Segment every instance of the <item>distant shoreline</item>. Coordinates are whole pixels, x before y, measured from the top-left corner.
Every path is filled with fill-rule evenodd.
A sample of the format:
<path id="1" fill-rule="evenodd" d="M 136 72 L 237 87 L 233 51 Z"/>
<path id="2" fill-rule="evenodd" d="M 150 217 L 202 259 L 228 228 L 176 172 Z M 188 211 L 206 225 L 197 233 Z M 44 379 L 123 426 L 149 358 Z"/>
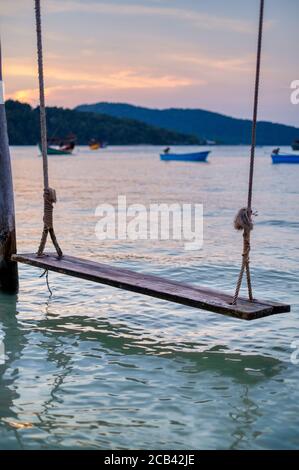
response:
<path id="1" fill-rule="evenodd" d="M 125 104 L 100 103 L 93 105 L 82 105 L 74 110 L 55 107 L 47 107 L 47 116 L 48 138 L 57 141 L 62 141 L 70 135 L 74 136 L 77 145 L 87 145 L 92 140 L 107 142 L 109 146 L 153 145 L 158 146 L 173 146 L 180 145 L 189 146 L 214 147 L 222 145 L 229 146 L 249 145 L 251 140 L 251 121 L 233 118 L 199 109 L 177 109 L 155 110 Z M 36 145 L 40 138 L 39 108 L 33 108 L 28 104 L 21 103 L 17 101 L 9 100 L 5 103 L 8 125 L 9 141 L 11 145 Z M 299 139 L 299 128 L 266 122 L 258 122 L 257 131 L 257 146 L 291 146 L 293 141 Z"/>
<path id="2" fill-rule="evenodd" d="M 77 106 L 75 109 L 80 111 L 106 114 L 111 116 L 137 120 L 150 125 L 158 126 L 161 128 L 195 136 L 201 143 L 212 142 L 223 145 L 239 145 L 251 143 L 251 136 L 252 120 L 237 118 L 215 112 L 193 108 L 178 108 L 156 109 L 137 106 L 124 103 L 117 103 L 101 102 L 99 103 Z M 257 145 L 271 145 L 276 146 L 291 145 L 293 141 L 299 139 L 299 128 L 292 126 L 278 123 L 259 120 L 257 128 Z"/>

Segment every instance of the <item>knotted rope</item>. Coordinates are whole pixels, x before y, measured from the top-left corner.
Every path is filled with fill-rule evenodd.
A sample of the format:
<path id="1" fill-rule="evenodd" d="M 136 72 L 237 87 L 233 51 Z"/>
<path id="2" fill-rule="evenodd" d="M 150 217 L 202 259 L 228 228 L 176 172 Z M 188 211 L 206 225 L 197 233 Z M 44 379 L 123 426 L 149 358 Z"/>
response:
<path id="1" fill-rule="evenodd" d="M 43 256 L 48 234 L 49 233 L 54 246 L 59 257 L 63 255 L 56 238 L 53 226 L 53 213 L 54 205 L 56 202 L 56 194 L 55 190 L 49 187 L 49 176 L 47 150 L 47 129 L 46 120 L 45 97 L 44 84 L 43 61 L 42 39 L 41 24 L 41 17 L 40 0 L 35 0 L 35 13 L 36 23 L 37 45 L 38 67 L 39 88 L 40 106 L 40 120 L 41 144 L 43 163 L 44 195 L 44 214 L 43 218 L 44 226 L 40 243 L 37 254 L 39 256 Z"/>
<path id="2" fill-rule="evenodd" d="M 249 264 L 250 260 L 249 258 L 250 250 L 250 233 L 253 228 L 251 213 L 249 213 L 247 208 L 241 208 L 235 218 L 234 222 L 234 226 L 236 230 L 243 230 L 243 243 L 242 264 L 239 276 L 233 301 L 232 303 L 235 304 L 238 298 L 242 282 L 245 269 L 246 271 L 247 281 L 249 300 L 252 302 L 253 298 L 251 281 Z"/>
<path id="3" fill-rule="evenodd" d="M 247 208 L 241 208 L 235 218 L 234 225 L 237 230 L 243 230 L 243 243 L 242 264 L 236 287 L 235 293 L 232 304 L 235 305 L 238 299 L 244 273 L 245 269 L 246 271 L 247 283 L 249 300 L 253 302 L 253 297 L 251 280 L 249 262 L 250 264 L 250 238 L 253 227 L 252 214 L 252 203 L 253 181 L 255 157 L 256 137 L 257 121 L 259 94 L 260 75 L 261 55 L 263 30 L 264 8 L 264 0 L 260 0 L 259 26 L 257 50 L 255 84 L 254 101 L 251 144 L 250 165 L 249 175 L 248 194 Z"/>

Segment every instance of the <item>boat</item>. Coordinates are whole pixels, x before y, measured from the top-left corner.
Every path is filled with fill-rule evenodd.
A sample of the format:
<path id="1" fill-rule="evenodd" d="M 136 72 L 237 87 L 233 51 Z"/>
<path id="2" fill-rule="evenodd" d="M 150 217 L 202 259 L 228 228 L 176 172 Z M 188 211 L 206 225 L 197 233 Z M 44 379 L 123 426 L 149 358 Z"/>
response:
<path id="1" fill-rule="evenodd" d="M 91 139 L 88 144 L 90 149 L 93 150 L 97 150 L 102 148 L 106 148 L 107 147 L 107 143 L 105 142 L 99 141 L 95 139 Z"/>
<path id="2" fill-rule="evenodd" d="M 271 155 L 273 164 L 284 164 L 282 163 L 289 164 L 299 164 L 299 154 L 286 154 L 273 151 Z"/>
<path id="3" fill-rule="evenodd" d="M 90 143 L 89 146 L 90 149 L 93 150 L 97 150 L 101 148 L 101 145 L 98 143 Z"/>
<path id="4" fill-rule="evenodd" d="M 88 144 L 91 151 L 92 150 L 97 150 L 101 148 L 101 142 L 96 139 L 95 140 L 94 138 L 90 140 Z"/>
<path id="5" fill-rule="evenodd" d="M 293 141 L 292 145 L 292 149 L 295 151 L 299 151 L 299 140 L 294 140 L 296 141 Z"/>
<path id="6" fill-rule="evenodd" d="M 66 147 L 56 147 L 48 146 L 47 149 L 47 154 L 50 155 L 71 155 L 74 147 L 64 146 Z M 38 146 L 40 150 L 41 154 L 42 152 L 42 150 L 41 145 L 39 142 Z"/>
<path id="7" fill-rule="evenodd" d="M 175 161 L 196 162 L 206 162 L 210 151 L 205 151 L 189 153 L 175 154 L 177 153 L 171 153 L 168 151 L 164 151 L 164 153 L 160 154 L 160 159 L 164 161 Z"/>

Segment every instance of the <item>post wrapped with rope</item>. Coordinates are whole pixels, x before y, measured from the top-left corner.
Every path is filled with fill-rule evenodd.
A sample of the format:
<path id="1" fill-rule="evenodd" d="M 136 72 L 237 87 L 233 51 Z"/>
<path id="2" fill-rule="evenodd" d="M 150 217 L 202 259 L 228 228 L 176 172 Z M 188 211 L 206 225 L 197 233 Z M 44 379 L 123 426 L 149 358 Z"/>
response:
<path id="1" fill-rule="evenodd" d="M 40 0 L 35 0 L 35 13 L 36 23 L 37 45 L 38 67 L 39 88 L 40 104 L 40 120 L 41 140 L 41 144 L 43 164 L 44 194 L 43 193 L 44 203 L 44 214 L 43 218 L 44 226 L 40 244 L 37 252 L 38 256 L 43 256 L 48 234 L 50 234 L 51 239 L 59 257 L 63 256 L 62 251 L 57 241 L 53 225 L 53 215 L 54 205 L 57 201 L 56 196 L 56 191 L 49 187 L 49 174 L 48 167 L 47 144 L 47 130 L 46 119 L 45 96 L 44 84 L 43 61 L 42 39 L 41 22 L 41 15 Z"/>
<path id="2" fill-rule="evenodd" d="M 255 81 L 254 102 L 252 128 L 251 147 L 250 163 L 247 207 L 241 208 L 235 218 L 234 225 L 236 230 L 243 230 L 243 244 L 242 263 L 232 304 L 235 305 L 238 299 L 244 273 L 246 271 L 247 284 L 249 300 L 253 302 L 253 297 L 250 270 L 250 251 L 251 247 L 250 242 L 251 232 L 253 228 L 252 214 L 253 216 L 252 207 L 253 177 L 254 173 L 255 154 L 256 140 L 257 120 L 259 95 L 260 73 L 262 43 L 264 12 L 264 0 L 260 0 L 259 27 L 258 36 L 256 68 Z"/>

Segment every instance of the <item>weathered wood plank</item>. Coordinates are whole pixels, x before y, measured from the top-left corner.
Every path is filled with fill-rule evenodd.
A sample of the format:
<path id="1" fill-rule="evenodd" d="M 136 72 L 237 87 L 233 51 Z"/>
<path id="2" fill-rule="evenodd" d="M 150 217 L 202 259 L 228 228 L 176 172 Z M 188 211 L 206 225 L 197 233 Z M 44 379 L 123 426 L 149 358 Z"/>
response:
<path id="1" fill-rule="evenodd" d="M 18 254 L 13 256 L 13 260 L 30 265 L 95 282 L 154 297 L 196 308 L 202 309 L 242 319 L 249 320 L 261 318 L 271 315 L 290 311 L 289 305 L 266 301 L 257 300 L 251 302 L 241 297 L 236 305 L 231 305 L 232 296 L 215 290 L 204 287 L 197 287 L 146 274 L 138 273 L 125 269 L 111 266 L 91 261 L 64 255 L 62 259 L 59 259 L 56 254 L 49 254 L 38 258 L 36 254 Z"/>

